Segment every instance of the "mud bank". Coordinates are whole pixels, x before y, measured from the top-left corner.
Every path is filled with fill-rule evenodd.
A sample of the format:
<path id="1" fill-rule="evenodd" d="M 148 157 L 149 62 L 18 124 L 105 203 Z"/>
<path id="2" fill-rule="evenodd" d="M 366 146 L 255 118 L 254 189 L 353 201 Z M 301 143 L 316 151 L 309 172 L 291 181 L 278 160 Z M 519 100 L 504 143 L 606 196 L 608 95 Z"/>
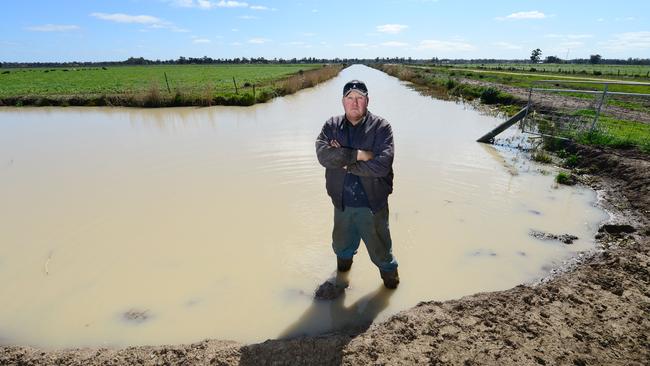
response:
<path id="1" fill-rule="evenodd" d="M 645 155 L 632 152 L 611 151 L 575 145 L 574 150 L 580 154 L 581 181 L 598 190 L 602 198 L 601 204 L 612 214 L 612 220 L 596 236 L 597 250 L 583 255 L 538 283 L 518 286 L 510 290 L 477 294 L 445 302 L 424 302 L 409 310 L 396 314 L 383 323 L 363 326 L 328 335 L 287 340 L 270 340 L 259 344 L 245 345 L 234 342 L 211 340 L 185 345 L 131 347 L 123 349 L 71 349 L 50 351 L 20 346 L 4 346 L 0 348 L 0 365 L 106 365 L 139 364 L 148 365 L 171 364 L 233 365 L 284 364 L 362 365 L 371 364 L 494 365 L 644 365 L 650 364 L 650 245 L 650 193 L 650 159 Z"/>

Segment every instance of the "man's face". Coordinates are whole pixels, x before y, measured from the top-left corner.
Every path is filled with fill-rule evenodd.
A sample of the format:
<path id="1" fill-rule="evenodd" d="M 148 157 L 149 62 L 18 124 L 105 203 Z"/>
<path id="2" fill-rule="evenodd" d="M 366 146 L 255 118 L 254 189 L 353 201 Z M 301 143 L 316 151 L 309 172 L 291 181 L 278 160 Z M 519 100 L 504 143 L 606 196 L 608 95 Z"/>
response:
<path id="1" fill-rule="evenodd" d="M 351 91 L 348 95 L 343 97 L 343 104 L 345 112 L 347 119 L 351 122 L 356 122 L 360 120 L 366 113 L 369 100 L 368 97 L 361 94 L 355 91 Z"/>

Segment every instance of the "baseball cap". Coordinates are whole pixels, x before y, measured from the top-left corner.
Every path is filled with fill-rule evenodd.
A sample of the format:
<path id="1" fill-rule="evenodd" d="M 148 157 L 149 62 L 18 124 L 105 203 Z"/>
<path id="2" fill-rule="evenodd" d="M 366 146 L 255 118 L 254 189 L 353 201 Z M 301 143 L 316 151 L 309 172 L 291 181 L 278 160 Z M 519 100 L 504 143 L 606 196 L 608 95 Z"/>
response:
<path id="1" fill-rule="evenodd" d="M 343 96 L 347 96 L 351 91 L 356 91 L 365 96 L 367 96 L 368 92 L 368 90 L 364 82 L 359 80 L 352 80 L 348 82 L 344 85 L 343 92 Z"/>

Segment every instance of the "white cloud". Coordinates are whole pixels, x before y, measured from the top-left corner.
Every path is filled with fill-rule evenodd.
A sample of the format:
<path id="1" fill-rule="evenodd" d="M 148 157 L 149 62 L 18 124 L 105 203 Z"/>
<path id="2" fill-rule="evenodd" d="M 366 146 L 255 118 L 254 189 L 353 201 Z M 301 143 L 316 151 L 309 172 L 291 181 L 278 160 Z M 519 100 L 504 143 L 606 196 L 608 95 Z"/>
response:
<path id="1" fill-rule="evenodd" d="M 153 16 L 147 15 L 130 15 L 119 13 L 110 14 L 104 13 L 100 13 L 96 12 L 90 14 L 90 15 L 99 19 L 111 21 L 121 23 L 126 23 L 149 24 L 160 24 L 164 23 L 163 20 Z"/>
<path id="2" fill-rule="evenodd" d="M 650 31 L 640 31 L 638 32 L 629 32 L 617 34 L 607 41 L 599 43 L 604 49 L 612 51 L 635 51 L 641 49 L 650 49 Z"/>
<path id="3" fill-rule="evenodd" d="M 148 28 L 155 29 L 168 29 L 174 32 L 189 32 L 189 30 L 181 28 L 178 27 L 172 24 L 166 23 L 162 23 L 164 24 L 153 24 L 148 27 Z"/>
<path id="4" fill-rule="evenodd" d="M 386 24 L 384 25 L 380 25 L 376 27 L 377 31 L 382 33 L 395 34 L 399 33 L 409 27 L 407 25 L 395 24 Z"/>
<path id="5" fill-rule="evenodd" d="M 269 10 L 269 8 L 265 6 L 257 5 L 254 5 L 250 6 L 250 9 L 253 10 Z"/>
<path id="6" fill-rule="evenodd" d="M 195 4 L 193 4 L 193 0 L 174 0 L 172 1 L 175 5 L 179 6 L 184 7 L 191 7 Z"/>
<path id="7" fill-rule="evenodd" d="M 244 2 L 234 1 L 230 0 L 230 1 L 221 0 L 215 5 L 218 7 L 234 8 L 237 7 L 248 7 L 248 3 Z"/>
<path id="8" fill-rule="evenodd" d="M 232 42 L 231 45 L 234 46 L 240 46 L 243 44 L 239 42 Z"/>
<path id="9" fill-rule="evenodd" d="M 444 41 L 436 40 L 422 40 L 416 49 L 421 50 L 446 51 L 472 51 L 476 49 L 476 47 L 470 44 L 463 42 Z"/>
<path id="10" fill-rule="evenodd" d="M 192 41 L 193 44 L 204 44 L 211 43 L 211 40 L 203 38 L 197 38 Z"/>
<path id="11" fill-rule="evenodd" d="M 217 7 L 228 8 L 243 7 L 247 7 L 250 5 L 246 2 L 234 1 L 228 1 L 222 0 L 218 2 L 214 1 L 204 0 L 172 0 L 172 3 L 178 6 L 183 7 L 191 7 L 205 9 L 211 9 Z"/>
<path id="12" fill-rule="evenodd" d="M 176 32 L 189 32 L 189 30 L 176 26 L 172 23 L 150 15 L 131 15 L 120 13 L 109 14 L 105 13 L 91 13 L 90 15 L 96 18 L 119 23 L 142 24 L 147 26 L 152 29 L 167 29 Z"/>
<path id="13" fill-rule="evenodd" d="M 238 17 L 240 19 L 246 20 L 250 20 L 259 19 L 259 17 L 250 15 L 243 15 Z"/>
<path id="14" fill-rule="evenodd" d="M 408 46 L 408 43 L 392 41 L 388 41 L 390 42 L 385 42 L 380 44 L 380 46 L 391 47 L 404 47 Z"/>
<path id="15" fill-rule="evenodd" d="M 504 17 L 498 17 L 495 19 L 500 20 L 509 20 L 532 19 L 543 19 L 547 17 L 544 13 L 534 10 L 536 11 L 526 11 L 513 13 Z"/>
<path id="16" fill-rule="evenodd" d="M 248 40 L 248 43 L 255 44 L 263 44 L 269 42 L 270 42 L 270 40 L 265 38 L 252 38 Z"/>
<path id="17" fill-rule="evenodd" d="M 496 42 L 492 44 L 500 49 L 511 50 L 518 50 L 522 49 L 522 47 L 518 45 L 513 44 L 508 42 Z"/>
<path id="18" fill-rule="evenodd" d="M 67 25 L 47 24 L 42 25 L 34 26 L 24 28 L 30 31 L 47 32 L 60 32 L 75 31 L 80 29 L 80 27 L 75 25 Z"/>
<path id="19" fill-rule="evenodd" d="M 365 43 L 346 43 L 348 44 L 344 44 L 344 46 L 349 47 L 366 47 L 369 45 Z"/>
<path id="20" fill-rule="evenodd" d="M 197 3 L 198 7 L 205 9 L 209 9 L 213 7 L 213 3 L 209 2 L 211 1 L 203 0 L 197 0 Z"/>

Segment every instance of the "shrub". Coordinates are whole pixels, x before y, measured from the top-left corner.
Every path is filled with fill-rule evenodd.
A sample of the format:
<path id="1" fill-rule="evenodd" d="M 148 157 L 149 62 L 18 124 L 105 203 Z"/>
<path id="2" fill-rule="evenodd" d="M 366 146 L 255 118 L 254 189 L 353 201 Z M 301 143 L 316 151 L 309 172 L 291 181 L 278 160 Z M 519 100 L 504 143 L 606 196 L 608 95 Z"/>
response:
<path id="1" fill-rule="evenodd" d="M 162 103 L 162 99 L 159 87 L 157 83 L 152 82 L 147 93 L 144 98 L 144 107 L 159 107 Z"/>
<path id="2" fill-rule="evenodd" d="M 567 185 L 575 185 L 577 181 L 576 180 L 575 176 L 569 173 L 565 172 L 559 172 L 556 177 L 555 180 L 558 184 Z"/>
<path id="3" fill-rule="evenodd" d="M 541 163 L 548 164 L 552 162 L 552 159 L 550 155 L 543 151 L 535 151 L 537 152 L 533 153 L 532 158 L 533 160 Z"/>
<path id="4" fill-rule="evenodd" d="M 571 154 L 564 159 L 563 166 L 564 166 L 568 168 L 573 168 L 577 166 L 579 161 L 579 159 L 578 155 L 574 154 Z"/>
<path id="5" fill-rule="evenodd" d="M 265 102 L 273 98 L 273 94 L 267 90 L 263 90 L 259 92 L 257 96 L 257 101 L 260 102 Z"/>
<path id="6" fill-rule="evenodd" d="M 481 101 L 486 104 L 495 104 L 498 102 L 499 98 L 499 90 L 493 87 L 488 87 L 483 90 L 480 95 Z"/>
<path id="7" fill-rule="evenodd" d="M 563 150 L 567 147 L 568 143 L 569 142 L 567 140 L 553 137 L 544 137 L 543 140 L 543 148 L 548 151 L 558 151 Z M 566 152 L 562 153 L 566 155 Z"/>

